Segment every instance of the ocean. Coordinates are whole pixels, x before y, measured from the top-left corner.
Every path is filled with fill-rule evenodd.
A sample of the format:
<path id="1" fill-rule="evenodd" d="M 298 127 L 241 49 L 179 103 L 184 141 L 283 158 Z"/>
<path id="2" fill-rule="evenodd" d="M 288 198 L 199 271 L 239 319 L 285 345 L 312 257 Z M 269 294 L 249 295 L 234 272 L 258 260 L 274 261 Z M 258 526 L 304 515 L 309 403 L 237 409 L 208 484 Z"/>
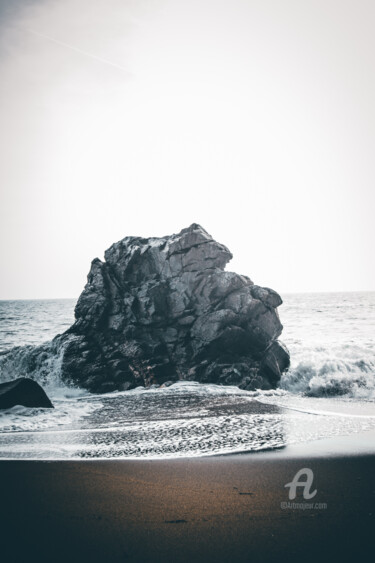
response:
<path id="1" fill-rule="evenodd" d="M 283 375 L 278 390 L 246 392 L 237 388 L 181 381 L 169 387 L 149 390 L 138 388 L 131 391 L 96 395 L 76 387 L 69 387 L 59 379 L 59 362 L 46 343 L 45 354 L 51 354 L 50 363 L 34 377 L 44 386 L 56 409 L 29 409 L 19 406 L 0 412 L 0 459 L 81 459 L 162 458 L 213 455 L 283 448 L 326 438 L 351 435 L 375 430 L 375 292 L 358 293 L 285 294 L 279 312 L 284 329 L 281 338 L 291 353 L 291 368 Z M 66 330 L 73 323 L 75 299 L 0 301 L 0 382 L 28 375 L 28 357 L 31 347 L 50 341 L 55 335 Z"/>

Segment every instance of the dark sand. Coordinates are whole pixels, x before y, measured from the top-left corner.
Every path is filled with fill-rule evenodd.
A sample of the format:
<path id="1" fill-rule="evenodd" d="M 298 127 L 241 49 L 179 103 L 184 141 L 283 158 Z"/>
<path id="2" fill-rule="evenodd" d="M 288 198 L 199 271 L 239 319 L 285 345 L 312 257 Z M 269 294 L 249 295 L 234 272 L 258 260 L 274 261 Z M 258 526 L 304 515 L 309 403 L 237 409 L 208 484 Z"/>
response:
<path id="1" fill-rule="evenodd" d="M 282 452 L 160 461 L 63 461 L 57 462 L 21 461 L 0 461 L 1 505 L 0 514 L 1 562 L 14 561 L 140 562 L 157 561 L 183 562 L 354 561 L 372 560 L 375 552 L 375 455 L 363 453 L 353 456 L 305 456 L 288 454 Z M 304 466 L 314 471 L 314 487 L 319 491 L 312 501 L 303 501 L 300 493 L 295 502 L 315 502 L 328 504 L 326 509 L 281 509 L 280 503 L 288 500 L 288 490 L 283 487 Z"/>

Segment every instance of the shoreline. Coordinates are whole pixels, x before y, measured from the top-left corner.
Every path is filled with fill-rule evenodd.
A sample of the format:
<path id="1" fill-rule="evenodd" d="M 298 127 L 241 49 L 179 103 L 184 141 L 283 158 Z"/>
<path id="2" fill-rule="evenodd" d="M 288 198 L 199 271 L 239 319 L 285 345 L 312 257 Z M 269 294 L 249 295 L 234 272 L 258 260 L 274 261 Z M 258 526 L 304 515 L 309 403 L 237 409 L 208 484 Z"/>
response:
<path id="1" fill-rule="evenodd" d="M 55 463 L 74 462 L 78 463 L 93 462 L 163 462 L 185 461 L 207 459 L 233 458 L 234 461 L 238 456 L 248 456 L 273 460 L 288 459 L 327 457 L 351 457 L 365 455 L 375 455 L 375 430 L 368 430 L 347 435 L 322 438 L 305 442 L 301 442 L 278 447 L 255 450 L 243 450 L 230 452 L 196 455 L 192 456 L 158 457 L 115 457 L 109 458 L 99 457 L 43 458 L 39 457 L 31 458 L 24 458 L 0 457 L 0 463 L 5 462 L 24 462 Z"/>

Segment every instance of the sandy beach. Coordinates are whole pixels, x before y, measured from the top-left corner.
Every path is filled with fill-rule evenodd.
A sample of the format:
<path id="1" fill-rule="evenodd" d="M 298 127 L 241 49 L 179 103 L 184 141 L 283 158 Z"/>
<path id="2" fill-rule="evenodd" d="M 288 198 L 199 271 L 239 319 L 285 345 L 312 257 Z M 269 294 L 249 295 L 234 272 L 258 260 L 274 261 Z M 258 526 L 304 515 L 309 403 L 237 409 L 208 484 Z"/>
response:
<path id="1" fill-rule="evenodd" d="M 292 448 L 275 452 L 173 460 L 75 461 L 70 462 L 4 461 L 0 462 L 2 561 L 78 561 L 145 562 L 150 561 L 197 562 L 334 561 L 364 560 L 373 548 L 373 533 L 375 529 L 375 455 L 360 448 L 356 455 L 344 455 L 339 449 L 331 455 L 319 453 L 324 451 L 324 443 L 311 455 L 306 455 L 306 448 Z M 285 484 L 291 481 L 298 470 L 305 467 L 312 469 L 317 493 L 312 501 L 304 500 L 299 491 L 295 503 L 315 503 L 313 509 L 282 508 L 281 502 L 290 502 Z"/>

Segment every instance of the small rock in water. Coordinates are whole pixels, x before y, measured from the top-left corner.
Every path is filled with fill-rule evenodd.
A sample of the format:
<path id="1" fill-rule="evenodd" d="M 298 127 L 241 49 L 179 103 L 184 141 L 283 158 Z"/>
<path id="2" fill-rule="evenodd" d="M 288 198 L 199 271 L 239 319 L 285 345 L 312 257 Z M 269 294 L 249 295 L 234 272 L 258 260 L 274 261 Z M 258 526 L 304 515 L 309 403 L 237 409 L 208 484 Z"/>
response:
<path id="1" fill-rule="evenodd" d="M 17 405 L 28 407 L 41 408 L 54 408 L 52 403 L 43 389 L 37 382 L 29 378 L 18 378 L 18 379 L 0 384 L 0 409 L 7 409 Z"/>
<path id="2" fill-rule="evenodd" d="M 233 255 L 225 246 L 217 242 L 199 225 L 193 224 L 178 234 L 157 238 L 127 237 L 111 246 L 105 253 L 105 262 L 96 258 L 92 263 L 87 283 L 75 307 L 75 324 L 65 333 L 55 338 L 56 346 L 63 346 L 62 377 L 94 392 L 103 392 L 167 384 L 183 379 L 207 383 L 235 385 L 248 389 L 268 389 L 277 387 L 282 372 L 289 367 L 289 355 L 285 347 L 277 340 L 282 330 L 277 308 L 283 301 L 274 290 L 257 286 L 246 276 L 223 270 Z"/>

